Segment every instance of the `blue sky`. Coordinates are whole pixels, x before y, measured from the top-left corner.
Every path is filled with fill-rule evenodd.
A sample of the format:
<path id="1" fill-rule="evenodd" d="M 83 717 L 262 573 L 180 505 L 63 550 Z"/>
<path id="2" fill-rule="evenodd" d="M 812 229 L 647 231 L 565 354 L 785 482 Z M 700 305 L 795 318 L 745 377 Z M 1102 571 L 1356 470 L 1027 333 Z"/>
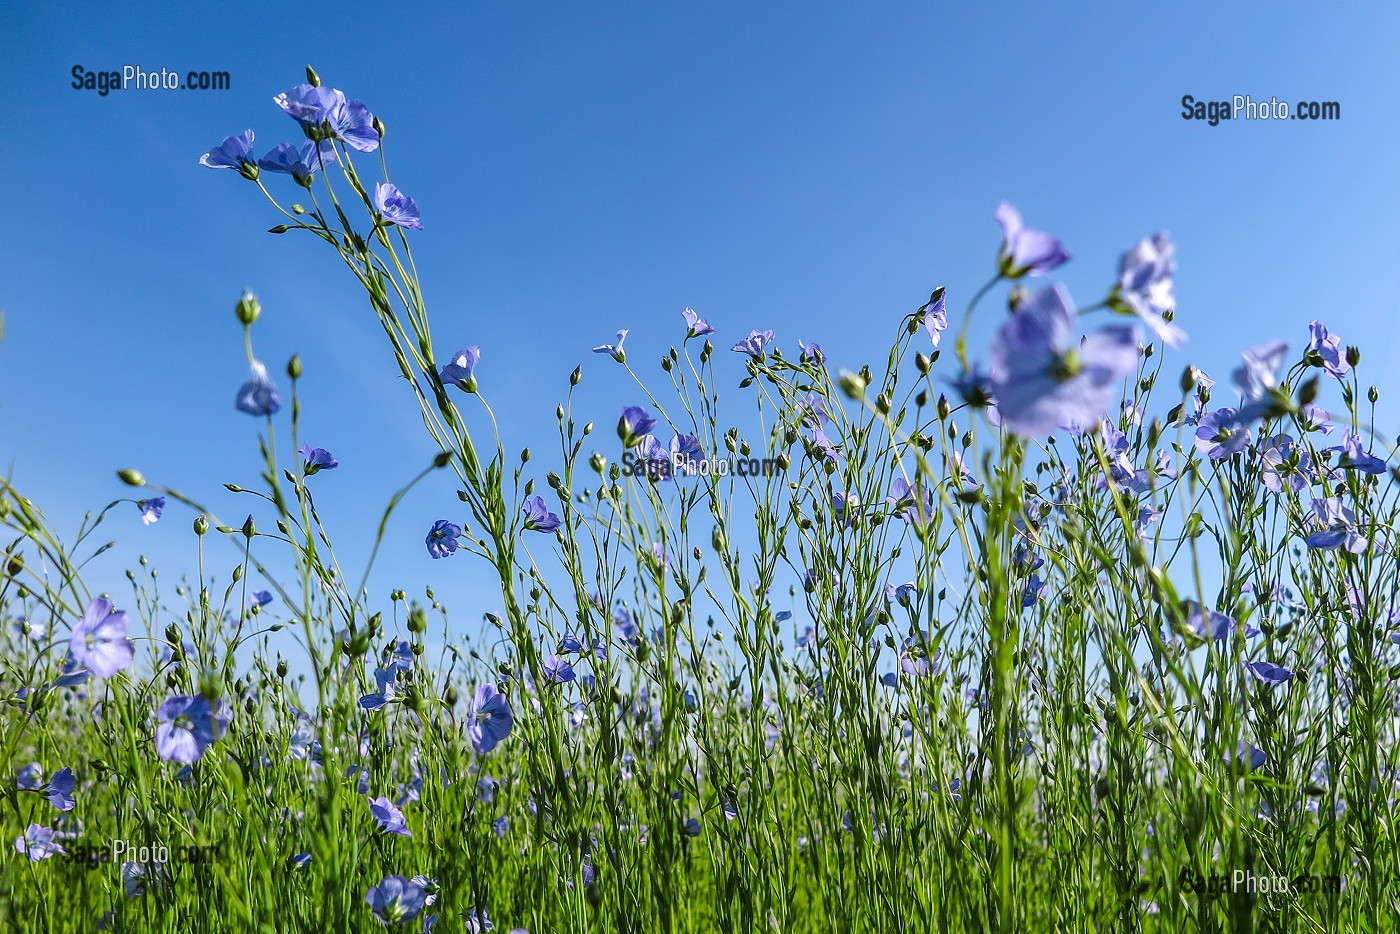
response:
<path id="1" fill-rule="evenodd" d="M 1084 304 L 1101 297 L 1124 247 L 1161 228 L 1177 239 L 1179 322 L 1193 338 L 1166 366 L 1172 375 L 1190 360 L 1223 379 L 1244 346 L 1279 336 L 1301 346 L 1314 316 L 1364 352 L 1363 371 L 1384 390 L 1397 388 L 1396 289 L 1400 97 L 1386 68 L 1400 10 L 1384 5 L 1120 5 L 1087 12 L 1042 5 L 513 3 L 330 6 L 125 4 L 7 5 L 0 13 L 0 110 L 11 144 L 0 151 L 14 209 L 0 252 L 0 466 L 68 531 L 85 511 L 127 494 L 112 472 L 131 465 L 238 518 L 249 510 L 220 484 L 255 481 L 259 424 L 231 406 L 247 368 L 231 307 L 243 287 L 259 293 L 266 311 L 254 334 L 258 353 L 277 374 L 293 351 L 304 358 L 304 437 L 335 452 L 342 468 L 317 479 L 321 508 L 347 557 L 365 554 L 383 502 L 433 455 L 359 287 L 318 242 L 263 233 L 278 219 L 249 182 L 195 163 L 226 135 L 254 128 L 260 152 L 298 133 L 270 98 L 300 81 L 306 63 L 384 118 L 393 179 L 420 203 L 427 230 L 413 237 L 439 347 L 483 346 L 482 383 L 506 430 L 508 450 L 549 445 L 569 370 L 586 365 L 578 403 L 608 429 L 620 403 L 638 402 L 610 361 L 587 350 L 628 326 L 630 358 L 646 367 L 682 336 L 679 310 L 694 306 L 731 342 L 752 327 L 775 329 L 782 347 L 818 339 L 841 367 L 880 362 L 899 319 L 942 283 L 957 310 L 990 273 L 999 238 L 991 211 L 1002 197 L 1019 205 L 1029 224 L 1058 233 L 1075 256 L 1062 278 Z M 490 578 L 466 559 L 433 563 L 421 543 L 428 525 L 458 508 L 447 479 L 419 487 L 393 520 L 375 591 L 431 584 L 463 620 L 491 607 Z M 133 507 L 112 518 L 120 557 L 93 566 L 95 590 L 122 590 L 121 569 L 142 552 L 171 574 L 189 568 L 189 515 L 173 507 L 159 525 L 143 529 Z M 1341 121 L 1203 124 L 1181 119 L 1181 96 L 1225 100 L 1233 96 L 1341 102 Z M 70 87 L 74 67 L 230 71 L 230 91 L 93 93 Z M 984 346 L 990 314 L 974 330 L 972 347 Z M 736 383 L 743 359 L 726 354 Z"/>

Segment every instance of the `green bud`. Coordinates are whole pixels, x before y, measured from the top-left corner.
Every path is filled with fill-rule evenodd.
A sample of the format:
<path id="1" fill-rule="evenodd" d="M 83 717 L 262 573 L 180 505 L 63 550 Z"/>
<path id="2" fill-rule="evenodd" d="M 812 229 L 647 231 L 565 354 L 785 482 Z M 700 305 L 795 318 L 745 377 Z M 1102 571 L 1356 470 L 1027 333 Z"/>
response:
<path id="1" fill-rule="evenodd" d="M 434 456 L 433 463 L 434 468 L 440 469 L 450 465 L 452 458 L 452 453 L 443 451 Z"/>
<path id="2" fill-rule="evenodd" d="M 194 519 L 193 528 L 196 535 L 201 537 L 207 533 L 209 526 L 208 518 L 202 514 Z"/>
<path id="3" fill-rule="evenodd" d="M 306 73 L 307 83 L 314 87 L 321 87 L 321 82 L 319 76 L 311 66 L 307 64 L 305 71 Z"/>
<path id="4" fill-rule="evenodd" d="M 1361 353 L 1358 347 L 1352 345 L 1347 347 L 1346 354 L 1346 360 L 1351 367 L 1358 367 L 1361 357 Z"/>
<path id="5" fill-rule="evenodd" d="M 594 452 L 590 457 L 589 462 L 592 469 L 601 476 L 606 466 L 607 462 L 606 458 L 598 452 Z"/>
<path id="6" fill-rule="evenodd" d="M 523 449 L 521 453 L 520 458 L 522 464 L 528 463 L 531 457 L 531 453 L 528 447 Z"/>
<path id="7" fill-rule="evenodd" d="M 844 393 L 853 400 L 858 400 L 864 397 L 868 383 L 862 376 L 843 370 L 838 377 L 838 384 Z"/>
<path id="8" fill-rule="evenodd" d="M 133 469 L 125 469 L 117 472 L 117 475 L 122 482 L 130 486 L 137 487 L 144 487 L 146 482 L 141 472 Z"/>
<path id="9" fill-rule="evenodd" d="M 249 515 L 242 527 L 242 533 L 246 539 L 251 539 L 256 533 L 256 529 L 253 517 Z"/>
<path id="10" fill-rule="evenodd" d="M 372 123 L 374 129 L 381 140 L 386 136 L 386 126 L 380 117 L 375 116 Z"/>
<path id="11" fill-rule="evenodd" d="M 246 326 L 253 324 L 261 314 L 261 305 L 253 292 L 245 290 L 240 297 L 236 305 L 235 311 L 238 321 Z"/>
<path id="12" fill-rule="evenodd" d="M 570 376 L 570 385 L 576 387 L 581 382 L 582 374 L 581 366 L 577 366 L 572 372 Z"/>
<path id="13" fill-rule="evenodd" d="M 915 359 L 916 366 L 920 374 L 927 374 L 931 368 L 932 362 L 924 353 L 918 352 Z"/>
<path id="14" fill-rule="evenodd" d="M 279 659 L 276 667 L 276 671 L 279 678 L 286 677 L 289 669 L 287 662 Z"/>
<path id="15" fill-rule="evenodd" d="M 295 380 L 301 377 L 303 369 L 299 356 L 294 354 L 288 362 L 286 372 L 290 379 Z"/>

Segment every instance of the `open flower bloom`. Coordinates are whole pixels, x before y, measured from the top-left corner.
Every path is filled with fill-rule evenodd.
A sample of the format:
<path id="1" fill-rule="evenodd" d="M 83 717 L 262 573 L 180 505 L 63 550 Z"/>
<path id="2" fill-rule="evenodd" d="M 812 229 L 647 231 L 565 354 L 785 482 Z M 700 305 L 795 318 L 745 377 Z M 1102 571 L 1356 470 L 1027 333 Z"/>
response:
<path id="1" fill-rule="evenodd" d="M 1042 231 L 1026 228 L 1018 210 L 1008 202 L 999 203 L 994 215 L 1003 232 L 1004 240 L 998 260 L 1000 271 L 1005 278 L 1014 279 L 1026 276 L 1043 276 L 1070 259 L 1070 255 L 1064 250 L 1059 240 L 1051 235 Z"/>
<path id="2" fill-rule="evenodd" d="M 126 612 L 116 611 L 110 601 L 102 596 L 91 601 L 83 617 L 74 627 L 70 636 L 69 649 L 76 664 L 96 677 L 106 678 L 131 665 L 134 659 L 134 648 L 128 636 Z"/>
<path id="3" fill-rule="evenodd" d="M 1014 433 L 1041 438 L 1072 424 L 1087 425 L 1100 420 L 1109 409 L 1116 409 L 1122 382 L 1138 366 L 1137 330 L 1131 326 L 1111 326 L 1077 339 L 1074 309 L 1065 290 L 1056 284 L 1031 293 L 1003 325 L 993 341 L 988 366 L 987 382 L 995 397 L 1003 424 Z"/>

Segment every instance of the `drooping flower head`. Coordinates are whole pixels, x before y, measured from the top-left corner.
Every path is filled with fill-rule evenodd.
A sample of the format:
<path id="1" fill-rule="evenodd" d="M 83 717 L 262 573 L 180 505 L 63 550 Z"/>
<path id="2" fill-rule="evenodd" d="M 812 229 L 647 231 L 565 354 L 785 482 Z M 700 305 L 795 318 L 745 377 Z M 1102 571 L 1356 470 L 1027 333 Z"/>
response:
<path id="1" fill-rule="evenodd" d="M 225 138 L 221 145 L 215 147 L 201 156 L 199 162 L 203 166 L 215 169 L 235 169 L 246 178 L 252 180 L 258 177 L 259 171 L 256 160 L 251 156 L 254 139 L 254 131 L 250 129 L 238 135 Z"/>
<path id="2" fill-rule="evenodd" d="M 175 695 L 163 702 L 156 712 L 157 722 L 155 741 L 158 755 L 163 760 L 189 765 L 201 758 L 210 744 L 220 738 L 226 731 L 229 719 L 221 704 L 216 708 L 215 703 L 202 696 Z"/>
<path id="3" fill-rule="evenodd" d="M 1373 475 L 1383 474 L 1386 469 L 1386 461 L 1372 454 L 1365 448 L 1363 440 L 1359 434 L 1346 430 L 1343 436 L 1343 443 L 1326 449 L 1341 454 L 1338 464 L 1342 469 L 1350 469 Z"/>
<path id="4" fill-rule="evenodd" d="M 1246 663 L 1247 669 L 1259 682 L 1270 685 L 1276 685 L 1287 681 L 1294 677 L 1294 672 L 1286 667 L 1280 666 L 1267 661 L 1260 660 Z"/>
<path id="5" fill-rule="evenodd" d="M 449 363 L 441 368 L 439 378 L 444 385 L 455 385 L 467 392 L 475 392 L 477 384 L 474 375 L 474 369 L 479 363 L 481 354 L 478 346 L 470 346 L 456 352 Z"/>
<path id="6" fill-rule="evenodd" d="M 657 421 L 641 408 L 634 405 L 623 408 L 618 425 L 618 434 L 625 448 L 635 447 L 655 428 Z"/>
<path id="7" fill-rule="evenodd" d="M 143 524 L 148 526 L 158 521 L 161 517 L 163 509 L 166 504 L 166 498 L 157 496 L 140 501 L 136 504 L 140 512 Z"/>
<path id="8" fill-rule="evenodd" d="M 235 405 L 239 411 L 255 416 L 271 416 L 280 410 L 281 404 L 280 392 L 268 373 L 266 367 L 259 361 L 254 360 L 250 366 L 250 374 L 248 379 L 238 390 Z"/>
<path id="9" fill-rule="evenodd" d="M 423 230 L 420 211 L 414 199 L 400 191 L 397 187 L 390 183 L 376 183 L 373 200 L 377 211 L 384 222 L 411 230 Z"/>
<path id="10" fill-rule="evenodd" d="M 324 449 L 313 447 L 308 443 L 302 445 L 298 452 L 303 460 L 303 471 L 305 475 L 310 476 L 322 470 L 330 470 L 338 467 L 338 462 L 330 452 Z"/>
<path id="11" fill-rule="evenodd" d="M 1056 284 L 1031 293 L 1003 325 L 992 343 L 987 378 L 1004 425 L 1016 433 L 1040 438 L 1070 424 L 1087 425 L 1097 421 L 1116 404 L 1116 395 L 1122 382 L 1137 366 L 1138 348 L 1136 329 L 1131 326 L 1109 326 L 1077 340 L 1073 307 L 1065 290 Z"/>
<path id="12" fill-rule="evenodd" d="M 916 312 L 920 318 L 935 347 L 939 346 L 942 332 L 948 328 L 948 321 L 944 288 L 940 287 L 932 293 L 929 301 Z"/>
<path id="13" fill-rule="evenodd" d="M 426 538 L 427 550 L 432 558 L 437 559 L 449 556 L 455 553 L 458 548 L 458 540 L 462 533 L 461 528 L 445 519 L 438 519 L 432 526 Z"/>
<path id="14" fill-rule="evenodd" d="M 506 695 L 500 693 L 494 684 L 482 683 L 477 689 L 470 703 L 467 721 L 467 732 L 474 749 L 479 753 L 490 752 L 512 732 L 513 718 Z"/>
<path id="15" fill-rule="evenodd" d="M 1003 232 L 1003 243 L 998 259 L 999 268 L 1004 278 L 1015 279 L 1025 276 L 1043 276 L 1071 258 L 1057 238 L 1045 232 L 1026 228 L 1017 209 L 1008 202 L 1002 201 L 995 212 L 995 217 Z"/>
<path id="16" fill-rule="evenodd" d="M 591 349 L 593 353 L 606 353 L 619 363 L 625 363 L 626 358 L 624 343 L 629 332 L 628 328 L 616 331 L 615 344 L 602 344 Z"/>
<path id="17" fill-rule="evenodd" d="M 96 677 L 106 678 L 131 665 L 134 659 L 134 647 L 128 636 L 126 612 L 117 611 L 106 597 L 97 597 L 90 602 L 81 620 L 73 627 L 68 648 L 77 664 Z"/>
<path id="18" fill-rule="evenodd" d="M 559 516 L 549 511 L 546 503 L 542 496 L 536 495 L 525 500 L 523 509 L 525 517 L 524 524 L 524 529 L 545 533 L 552 533 L 558 530 L 561 525 Z"/>

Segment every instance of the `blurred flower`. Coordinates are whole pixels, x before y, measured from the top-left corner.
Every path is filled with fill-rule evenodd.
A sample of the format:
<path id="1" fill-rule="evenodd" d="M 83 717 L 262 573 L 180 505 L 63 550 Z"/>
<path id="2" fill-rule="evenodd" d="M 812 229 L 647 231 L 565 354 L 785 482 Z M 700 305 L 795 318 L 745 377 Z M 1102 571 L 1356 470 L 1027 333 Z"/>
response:
<path id="1" fill-rule="evenodd" d="M 396 679 L 399 673 L 398 668 L 389 668 L 375 667 L 375 676 L 377 691 L 363 696 L 359 699 L 359 704 L 363 709 L 374 711 L 382 709 L 392 701 L 396 694 Z"/>
<path id="2" fill-rule="evenodd" d="M 466 934 L 481 934 L 494 930 L 494 925 L 489 918 L 485 908 L 479 909 L 474 906 L 469 908 L 464 919 Z"/>
<path id="3" fill-rule="evenodd" d="M 321 448 L 315 448 L 308 443 L 302 445 L 298 452 L 303 459 L 305 475 L 310 476 L 322 470 L 330 470 L 338 467 L 338 462 L 330 452 Z"/>
<path id="4" fill-rule="evenodd" d="M 1185 625 L 1188 634 L 1201 641 L 1225 639 L 1235 627 L 1235 620 L 1231 617 L 1215 610 L 1208 610 L 1195 600 L 1186 601 L 1188 612 Z"/>
<path id="5" fill-rule="evenodd" d="M 304 127 L 313 130 L 322 126 L 334 110 L 344 102 L 345 98 L 340 90 L 304 83 L 275 96 L 274 101 L 280 108 Z"/>
<path id="6" fill-rule="evenodd" d="M 455 553 L 458 548 L 458 539 L 462 533 L 461 528 L 445 519 L 438 519 L 432 526 L 426 538 L 427 549 L 432 558 L 437 559 L 449 556 Z"/>
<path id="7" fill-rule="evenodd" d="M 409 230 L 424 230 L 419 209 L 414 199 L 400 191 L 397 187 L 389 183 L 376 183 L 373 201 L 376 209 L 385 222 Z"/>
<path id="8" fill-rule="evenodd" d="M 421 885 L 397 875 L 386 876 L 378 885 L 367 890 L 366 899 L 375 918 L 387 924 L 413 921 L 426 905 L 426 892 Z"/>
<path id="9" fill-rule="evenodd" d="M 227 727 L 228 717 L 222 710 L 216 710 L 211 701 L 202 696 L 175 695 L 163 702 L 156 712 L 157 723 L 155 741 L 158 755 L 162 760 L 190 764 L 202 757 L 208 746 L 222 736 Z"/>
<path id="10" fill-rule="evenodd" d="M 57 809 L 64 812 L 72 810 L 76 804 L 73 795 L 76 784 L 75 777 L 70 768 L 64 767 L 53 775 L 44 789 L 43 793 L 49 802 Z"/>
<path id="11" fill-rule="evenodd" d="M 140 513 L 143 524 L 148 526 L 158 521 L 161 517 L 163 509 L 166 504 L 166 498 L 157 496 L 152 498 L 140 501 L 136 504 Z"/>
<path id="12" fill-rule="evenodd" d="M 97 677 L 106 678 L 131 665 L 134 659 L 134 649 L 128 635 L 126 612 L 116 611 L 110 601 L 103 596 L 90 601 L 83 618 L 74 626 L 70 636 L 69 649 L 76 663 Z"/>
<path id="13" fill-rule="evenodd" d="M 1005 427 L 1028 436 L 1045 436 L 1071 423 L 1087 425 L 1101 418 L 1112 406 L 1123 381 L 1138 364 L 1137 331 L 1131 326 L 1109 326 L 1077 341 L 1073 305 L 1061 286 L 1050 286 L 1031 293 L 998 331 L 992 345 L 987 377 Z"/>
<path id="14" fill-rule="evenodd" d="M 1342 453 L 1338 465 L 1344 469 L 1354 469 L 1372 475 L 1384 473 L 1387 467 L 1384 460 L 1371 454 L 1364 448 L 1361 436 L 1346 429 L 1343 438 L 1343 443 L 1326 450 Z"/>
<path id="15" fill-rule="evenodd" d="M 1140 241 L 1121 257 L 1119 281 L 1110 300 L 1110 306 L 1119 311 L 1126 311 L 1142 320 L 1163 342 L 1173 347 L 1180 347 L 1186 340 L 1186 334 L 1165 319 L 1164 314 L 1175 309 L 1175 301 L 1173 291 L 1176 268 L 1174 244 L 1168 234 L 1159 233 Z"/>
<path id="16" fill-rule="evenodd" d="M 543 497 L 536 495 L 527 499 L 524 504 L 525 519 L 524 524 L 524 529 L 545 533 L 551 533 L 560 528 L 561 522 L 559 516 L 549 511 Z"/>
<path id="17" fill-rule="evenodd" d="M 250 366 L 249 379 L 239 388 L 236 399 L 236 408 L 240 411 L 255 416 L 270 416 L 279 411 L 281 404 L 280 392 L 261 362 L 254 360 Z"/>
<path id="18" fill-rule="evenodd" d="M 16 778 L 16 789 L 26 791 L 37 791 L 42 785 L 42 767 L 36 762 L 25 766 L 18 771 Z"/>
<path id="19" fill-rule="evenodd" d="M 16 838 L 14 845 L 17 852 L 36 862 L 49 858 L 57 854 L 66 854 L 66 850 L 55 840 L 55 831 L 51 828 L 35 824 L 30 824 L 23 835 Z"/>
<path id="20" fill-rule="evenodd" d="M 1280 409 L 1287 401 L 1278 396 L 1279 374 L 1287 349 L 1287 343 L 1277 340 L 1246 349 L 1242 354 L 1243 363 L 1232 372 L 1232 381 L 1243 399 L 1238 417 L 1246 423 L 1256 419 L 1272 417 L 1281 414 Z"/>
<path id="21" fill-rule="evenodd" d="M 367 798 L 371 814 L 381 831 L 387 834 L 406 836 L 412 836 L 411 832 L 407 826 L 404 813 L 390 801 L 389 797 Z"/>
<path id="22" fill-rule="evenodd" d="M 248 601 L 251 606 L 263 607 L 269 605 L 273 599 L 272 592 L 265 590 L 254 591 L 249 597 Z"/>
<path id="23" fill-rule="evenodd" d="M 623 345 L 627 335 L 629 333 L 628 329 L 623 329 L 616 332 L 616 344 L 605 344 L 594 347 L 591 352 L 598 353 L 606 353 L 613 357 L 614 360 L 620 363 L 625 363 L 625 353 Z"/>
<path id="24" fill-rule="evenodd" d="M 1058 239 L 1042 231 L 1025 228 L 1020 213 L 1010 203 L 1002 201 L 995 211 L 995 218 L 1002 229 L 1004 241 L 997 261 L 1003 278 L 1016 279 L 1025 276 L 1042 276 L 1067 261 L 1070 257 Z"/>
<path id="25" fill-rule="evenodd" d="M 467 733 L 475 750 L 479 753 L 490 752 L 511 733 L 513 726 L 513 716 L 505 695 L 500 693 L 493 684 L 485 683 L 478 687 L 470 703 L 467 721 Z"/>

